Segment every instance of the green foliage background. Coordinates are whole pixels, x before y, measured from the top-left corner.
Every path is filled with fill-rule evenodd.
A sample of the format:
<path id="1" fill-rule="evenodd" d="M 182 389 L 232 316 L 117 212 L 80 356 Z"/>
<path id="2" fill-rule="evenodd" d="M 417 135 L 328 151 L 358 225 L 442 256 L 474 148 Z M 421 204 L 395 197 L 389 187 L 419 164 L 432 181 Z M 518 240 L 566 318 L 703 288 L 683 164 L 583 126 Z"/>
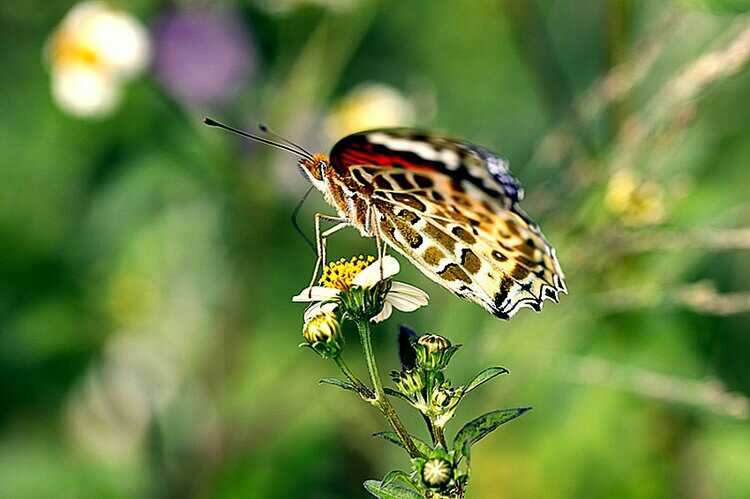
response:
<path id="1" fill-rule="evenodd" d="M 434 0 L 359 2 L 344 12 L 308 5 L 277 15 L 252 2 L 229 2 L 257 44 L 260 68 L 235 99 L 223 107 L 189 107 L 171 99 L 149 71 L 127 86 L 125 100 L 113 116 L 95 121 L 68 117 L 53 102 L 42 54 L 46 39 L 73 3 L 59 0 L 31 0 L 0 5 L 0 245 L 0 498 L 365 498 L 362 480 L 379 477 L 403 456 L 370 434 L 385 429 L 379 415 L 346 392 L 316 385 L 318 379 L 335 374 L 333 366 L 298 348 L 303 310 L 289 298 L 307 283 L 314 258 L 288 222 L 301 190 L 292 158 L 244 144 L 199 124 L 204 113 L 246 126 L 261 120 L 317 149 L 332 146 L 319 131 L 330 107 L 360 82 L 383 82 L 433 104 L 418 108 L 417 125 L 470 139 L 505 154 L 527 191 L 526 210 L 540 222 L 566 270 L 570 295 L 538 314 L 525 310 L 507 324 L 448 294 L 405 263 L 399 278 L 428 290 L 430 306 L 375 328 L 382 371 L 397 367 L 395 337 L 399 320 L 465 345 L 451 365 L 457 382 L 488 365 L 505 365 L 512 373 L 472 395 L 453 425 L 495 407 L 531 405 L 535 410 L 483 441 L 474 451 L 470 498 L 650 498 L 739 499 L 750 497 L 750 258 L 750 131 L 747 118 L 750 78 L 745 66 L 749 22 L 743 2 L 634 0 L 587 2 L 572 0 L 443 2 Z M 658 224 L 630 226 L 607 207 L 606 194 L 613 171 L 624 168 L 660 187 L 666 215 Z M 708 52 L 722 53 L 735 42 L 738 68 L 702 80 L 688 71 Z M 645 68 L 617 99 L 605 99 L 601 78 L 632 66 Z M 373 243 L 347 230 L 331 240 L 331 256 L 374 252 Z M 139 0 L 119 3 L 149 26 L 169 2 Z M 310 232 L 313 211 L 326 208 L 318 196 L 303 209 L 303 224 Z M 349 359 L 362 372 L 354 335 L 349 336 Z"/>

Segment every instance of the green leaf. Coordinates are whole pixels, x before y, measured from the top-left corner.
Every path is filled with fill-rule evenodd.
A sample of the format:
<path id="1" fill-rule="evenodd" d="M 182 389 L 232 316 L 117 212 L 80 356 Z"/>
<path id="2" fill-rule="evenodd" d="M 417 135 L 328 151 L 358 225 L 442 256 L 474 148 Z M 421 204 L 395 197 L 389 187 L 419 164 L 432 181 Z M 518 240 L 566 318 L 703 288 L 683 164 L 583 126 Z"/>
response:
<path id="1" fill-rule="evenodd" d="M 353 391 L 359 394 L 362 398 L 367 399 L 371 399 L 373 395 L 368 389 L 363 387 L 359 387 L 352 383 L 348 381 L 342 380 L 335 378 L 326 378 L 319 380 L 319 384 L 327 384 L 339 387 L 346 390 Z"/>
<path id="2" fill-rule="evenodd" d="M 376 480 L 368 480 L 363 484 L 366 490 L 379 499 L 422 499 L 423 496 L 414 491 L 398 485 L 392 484 L 388 485 L 384 485 L 380 482 Z"/>
<path id="3" fill-rule="evenodd" d="M 326 384 L 336 386 L 346 390 L 355 391 L 353 392 L 359 393 L 359 390 L 351 383 L 347 381 L 342 380 L 335 378 L 326 378 L 319 380 L 319 384 Z"/>
<path id="4" fill-rule="evenodd" d="M 431 446 L 424 441 L 419 438 L 412 436 L 415 445 L 420 452 L 426 455 L 430 454 L 432 450 Z"/>
<path id="5" fill-rule="evenodd" d="M 466 386 L 463 394 L 464 396 L 470 392 L 484 383 L 500 375 L 509 373 L 507 369 L 500 367 L 490 367 L 479 372 Z"/>
<path id="6" fill-rule="evenodd" d="M 384 431 L 382 432 L 374 433 L 372 436 L 381 438 L 386 440 L 399 446 L 400 447 L 404 448 L 398 435 L 398 434 L 393 431 Z M 419 438 L 412 435 L 410 435 L 415 445 L 419 451 L 428 456 L 431 453 L 432 449 L 428 444 Z"/>
<path id="7" fill-rule="evenodd" d="M 396 433 L 392 431 L 384 431 L 382 432 L 378 432 L 373 434 L 372 436 L 381 438 L 394 444 L 400 447 L 404 448 L 402 443 Z"/>
<path id="8" fill-rule="evenodd" d="M 398 480 L 411 487 L 416 487 L 409 474 L 403 471 L 399 470 L 394 470 L 387 473 L 381 482 L 382 487 L 388 486 Z"/>
<path id="9" fill-rule="evenodd" d="M 451 345 L 444 353 L 443 356 L 443 361 L 446 366 L 450 361 L 452 357 L 462 346 L 461 344 Z"/>
<path id="10" fill-rule="evenodd" d="M 469 452 L 470 446 L 477 442 L 503 424 L 508 422 L 518 417 L 531 409 L 529 406 L 523 408 L 503 409 L 490 412 L 483 415 L 465 424 L 457 434 L 454 440 L 453 446 L 459 455 L 469 458 Z"/>
<path id="11" fill-rule="evenodd" d="M 411 400 L 405 395 L 393 389 L 386 387 L 385 386 L 384 391 L 387 395 L 388 395 L 401 398 L 405 400 L 406 401 L 411 403 Z"/>

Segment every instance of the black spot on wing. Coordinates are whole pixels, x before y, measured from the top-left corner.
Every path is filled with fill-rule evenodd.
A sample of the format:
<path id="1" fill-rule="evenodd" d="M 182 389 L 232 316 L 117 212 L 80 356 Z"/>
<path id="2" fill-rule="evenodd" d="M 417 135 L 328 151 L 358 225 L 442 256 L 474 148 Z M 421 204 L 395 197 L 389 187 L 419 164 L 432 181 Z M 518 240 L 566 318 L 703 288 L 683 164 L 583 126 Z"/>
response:
<path id="1" fill-rule="evenodd" d="M 421 188 L 426 189 L 426 188 L 430 188 L 434 186 L 434 182 L 429 177 L 422 175 L 415 174 L 414 176 L 414 180 L 420 189 Z"/>
<path id="2" fill-rule="evenodd" d="M 378 175 L 374 177 L 374 182 L 375 186 L 381 189 L 387 190 L 391 190 L 394 188 L 393 187 L 387 179 L 382 175 Z"/>
<path id="3" fill-rule="evenodd" d="M 513 284 L 513 280 L 507 275 L 502 277 L 500 284 L 499 291 L 493 296 L 494 308 L 498 311 L 503 310 L 503 305 L 508 296 L 508 295 Z M 504 317 L 500 318 L 508 318 L 506 313 Z"/>
<path id="4" fill-rule="evenodd" d="M 410 182 L 405 173 L 396 173 L 389 175 L 397 184 L 401 189 L 405 190 L 409 190 L 414 188 L 413 184 Z"/>
<path id="5" fill-rule="evenodd" d="M 498 309 L 492 311 L 493 315 L 503 320 L 509 320 L 510 316 L 506 313 Z"/>
<path id="6" fill-rule="evenodd" d="M 354 169 L 352 170 L 354 178 L 361 184 L 364 185 L 368 185 L 371 183 L 365 177 L 363 173 L 360 169 Z"/>

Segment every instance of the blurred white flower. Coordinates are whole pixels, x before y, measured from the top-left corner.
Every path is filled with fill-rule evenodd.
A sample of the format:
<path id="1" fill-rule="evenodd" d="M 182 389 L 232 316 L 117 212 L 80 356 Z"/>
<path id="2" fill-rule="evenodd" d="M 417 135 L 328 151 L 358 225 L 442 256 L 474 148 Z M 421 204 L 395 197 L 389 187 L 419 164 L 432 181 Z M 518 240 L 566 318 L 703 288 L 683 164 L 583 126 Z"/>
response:
<path id="1" fill-rule="evenodd" d="M 215 422 L 213 400 L 201 384 L 201 372 L 208 353 L 214 351 L 214 311 L 221 298 L 226 272 L 218 251 L 219 217 L 211 203 L 197 202 L 167 209 L 119 248 L 116 259 L 100 286 L 99 308 L 113 327 L 97 356 L 71 392 L 65 407 L 65 429 L 73 447 L 84 454 L 104 462 L 118 466 L 142 461 L 148 448 L 150 426 L 157 420 L 162 430 L 159 438 L 167 447 L 185 437 L 179 432 L 172 432 L 176 422 L 189 422 L 192 436 L 210 433 Z M 96 206 L 100 222 L 121 215 L 119 208 L 113 212 L 112 198 L 108 197 Z M 186 411 L 172 409 L 186 406 L 191 408 Z"/>
<path id="2" fill-rule="evenodd" d="M 346 135 L 361 130 L 381 127 L 406 126 L 412 125 L 415 117 L 415 110 L 412 102 L 395 89 L 387 85 L 374 83 L 367 83 L 356 87 L 345 96 L 334 106 L 326 120 L 325 125 L 326 133 L 331 141 L 336 141 Z"/>
<path id="3" fill-rule="evenodd" d="M 100 70 L 89 64 L 77 62 L 70 62 L 59 66 L 52 74 L 52 93 L 55 100 L 61 108 L 77 116 L 93 116 L 107 114 L 114 109 L 120 98 L 120 91 L 119 84 L 114 81 L 111 74 Z"/>
<path id="4" fill-rule="evenodd" d="M 65 111 L 76 116 L 89 117 L 106 115 L 114 110 L 119 101 L 122 85 L 143 70 L 150 60 L 151 51 L 149 36 L 139 21 L 126 12 L 114 9 L 103 2 L 81 2 L 69 12 L 49 39 L 46 49 L 46 55 L 52 75 L 52 94 L 58 105 Z"/>

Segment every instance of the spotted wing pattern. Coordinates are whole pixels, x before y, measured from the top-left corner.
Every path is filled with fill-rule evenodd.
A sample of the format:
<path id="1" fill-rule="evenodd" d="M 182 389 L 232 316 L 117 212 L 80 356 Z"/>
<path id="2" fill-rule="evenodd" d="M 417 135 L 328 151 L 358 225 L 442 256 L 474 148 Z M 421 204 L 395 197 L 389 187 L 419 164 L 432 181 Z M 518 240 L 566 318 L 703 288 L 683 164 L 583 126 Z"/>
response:
<path id="1" fill-rule="evenodd" d="M 524 191 L 508 170 L 506 162 L 489 151 L 468 143 L 399 129 L 365 132 L 344 138 L 345 146 L 336 145 L 330 157 L 334 168 L 347 169 L 353 179 L 369 193 L 375 225 L 386 242 L 416 265 L 424 274 L 459 296 L 479 304 L 498 317 L 508 319 L 524 306 L 540 311 L 545 298 L 557 301 L 560 292 L 567 292 L 563 275 L 554 250 L 547 242 L 537 226 L 517 207 Z"/>
<path id="2" fill-rule="evenodd" d="M 520 184 L 511 174 L 506 160 L 482 147 L 468 142 L 453 139 L 439 135 L 420 132 L 408 129 L 387 129 L 361 132 L 347 136 L 335 145 L 330 156 L 331 164 L 341 172 L 355 165 L 377 165 L 408 169 L 414 171 L 432 171 L 445 174 L 457 183 L 469 183 L 490 197 L 502 201 L 503 208 L 510 208 L 523 198 L 524 193 Z"/>

